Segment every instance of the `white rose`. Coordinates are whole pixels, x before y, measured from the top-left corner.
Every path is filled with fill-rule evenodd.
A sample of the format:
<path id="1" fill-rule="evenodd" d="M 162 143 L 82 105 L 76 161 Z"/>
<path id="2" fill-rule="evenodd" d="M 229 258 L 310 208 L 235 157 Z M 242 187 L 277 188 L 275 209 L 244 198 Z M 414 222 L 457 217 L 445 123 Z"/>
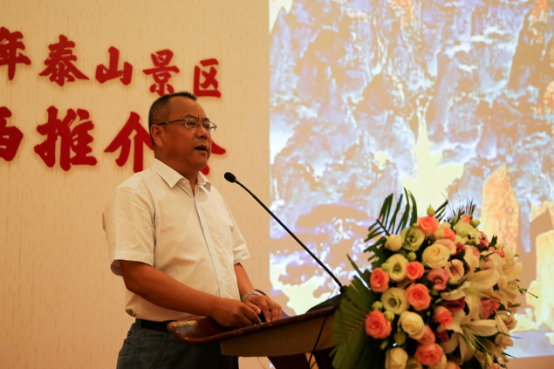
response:
<path id="1" fill-rule="evenodd" d="M 423 368 L 422 364 L 413 357 L 410 357 L 408 360 L 406 367 L 406 369 L 423 369 Z"/>
<path id="2" fill-rule="evenodd" d="M 400 315 L 408 309 L 408 305 L 405 298 L 405 290 L 400 288 L 395 287 L 391 287 L 384 292 L 381 296 L 381 301 L 383 304 L 385 309 L 393 311 L 396 315 Z"/>
<path id="3" fill-rule="evenodd" d="M 454 230 L 456 234 L 461 234 L 464 230 L 466 231 L 468 236 L 475 240 L 481 238 L 481 232 L 470 224 L 468 224 L 463 222 L 459 222 L 454 226 Z"/>
<path id="4" fill-rule="evenodd" d="M 441 224 L 440 223 L 439 227 L 444 229 L 445 228 L 451 229 L 451 224 L 447 222 L 445 222 Z"/>
<path id="5" fill-rule="evenodd" d="M 406 311 L 400 315 L 399 324 L 401 326 L 405 333 L 407 333 L 409 337 L 415 340 L 422 338 L 425 332 L 425 324 L 421 316 L 412 312 Z"/>
<path id="6" fill-rule="evenodd" d="M 386 358 L 385 369 L 405 369 L 408 358 L 406 351 L 401 348 L 397 347 L 392 349 L 387 353 Z"/>
<path id="7" fill-rule="evenodd" d="M 404 240 L 404 248 L 410 251 L 416 251 L 419 249 L 425 238 L 425 236 L 423 232 L 417 228 L 407 227 L 402 230 L 400 237 Z M 409 235 L 408 233 L 409 230 Z"/>
<path id="8" fill-rule="evenodd" d="M 446 246 L 436 243 L 426 248 L 422 255 L 422 260 L 425 266 L 432 268 L 439 267 L 444 267 L 447 263 L 449 259 L 450 255 L 450 250 Z"/>
<path id="9" fill-rule="evenodd" d="M 386 248 L 392 251 L 399 251 L 402 246 L 402 237 L 398 235 L 392 235 L 390 236 L 386 236 L 385 248 Z"/>
<path id="10" fill-rule="evenodd" d="M 462 233 L 462 231 L 466 230 L 468 234 L 471 234 L 474 229 L 472 225 L 461 221 L 454 225 L 453 231 L 454 230 L 456 234 L 458 234 Z"/>
<path id="11" fill-rule="evenodd" d="M 405 257 L 400 254 L 395 254 L 388 258 L 386 262 L 389 266 L 389 278 L 397 282 L 404 280 L 406 276 L 406 268 L 408 261 Z"/>

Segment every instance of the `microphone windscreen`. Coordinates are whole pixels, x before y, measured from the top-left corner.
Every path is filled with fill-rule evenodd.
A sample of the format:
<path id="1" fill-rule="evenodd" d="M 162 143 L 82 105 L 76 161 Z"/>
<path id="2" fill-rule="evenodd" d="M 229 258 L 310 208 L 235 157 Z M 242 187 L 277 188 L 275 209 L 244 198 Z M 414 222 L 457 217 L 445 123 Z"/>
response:
<path id="1" fill-rule="evenodd" d="M 224 178 L 228 181 L 232 183 L 236 182 L 236 176 L 233 174 L 229 172 L 227 172 L 224 174 Z"/>

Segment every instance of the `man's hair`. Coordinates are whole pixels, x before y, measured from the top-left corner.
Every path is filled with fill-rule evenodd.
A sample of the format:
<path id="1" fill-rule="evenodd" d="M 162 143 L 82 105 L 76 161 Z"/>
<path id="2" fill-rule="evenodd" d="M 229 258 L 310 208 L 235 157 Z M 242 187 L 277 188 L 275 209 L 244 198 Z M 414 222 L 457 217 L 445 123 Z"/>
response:
<path id="1" fill-rule="evenodd" d="M 149 129 L 149 133 L 150 133 L 152 125 L 162 123 L 168 120 L 169 112 L 169 100 L 173 97 L 181 96 L 196 101 L 197 97 L 193 94 L 189 92 L 184 91 L 180 92 L 169 94 L 164 95 L 154 101 L 150 108 L 148 118 Z M 153 146 L 154 145 L 154 141 L 151 136 Z"/>

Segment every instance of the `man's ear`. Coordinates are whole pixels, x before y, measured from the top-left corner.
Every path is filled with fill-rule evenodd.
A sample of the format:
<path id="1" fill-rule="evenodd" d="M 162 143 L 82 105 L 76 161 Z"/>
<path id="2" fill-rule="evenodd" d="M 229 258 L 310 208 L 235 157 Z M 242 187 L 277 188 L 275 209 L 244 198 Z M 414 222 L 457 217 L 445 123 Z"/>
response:
<path id="1" fill-rule="evenodd" d="M 162 146 L 162 141 L 161 137 L 163 133 L 163 129 L 158 125 L 152 125 L 150 129 L 150 133 L 152 138 L 153 139 L 155 144 L 159 147 Z"/>

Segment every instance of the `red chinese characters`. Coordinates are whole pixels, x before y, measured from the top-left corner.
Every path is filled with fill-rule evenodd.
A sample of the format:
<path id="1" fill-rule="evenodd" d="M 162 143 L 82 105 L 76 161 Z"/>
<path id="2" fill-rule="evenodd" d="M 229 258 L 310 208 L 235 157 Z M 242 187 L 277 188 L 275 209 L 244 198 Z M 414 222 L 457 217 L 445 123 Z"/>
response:
<path id="1" fill-rule="evenodd" d="M 178 73 L 179 69 L 175 66 L 168 66 L 174 54 L 171 50 L 165 49 L 150 55 L 155 66 L 155 68 L 148 69 L 144 69 L 143 72 L 148 75 L 153 74 L 155 84 L 151 85 L 150 90 L 151 92 L 155 92 L 162 96 L 166 94 L 165 90 L 167 89 L 167 93 L 173 93 L 174 91 L 173 87 L 168 82 L 171 77 L 171 73 Z"/>
<path id="2" fill-rule="evenodd" d="M 6 107 L 0 107 L 0 156 L 7 161 L 11 161 L 15 157 L 23 136 L 22 132 L 18 128 L 14 127 L 7 127 L 7 122 L 6 118 L 12 117 L 11 111 Z"/>
<path id="3" fill-rule="evenodd" d="M 129 85 L 131 81 L 133 68 L 131 64 L 124 62 L 122 70 L 118 70 L 119 58 L 119 50 L 114 47 L 110 47 L 108 51 L 110 56 L 109 65 L 108 69 L 105 65 L 98 65 L 96 71 L 96 78 L 100 83 L 104 83 L 109 80 L 117 78 L 120 78 L 120 81 L 125 85 Z"/>
<path id="4" fill-rule="evenodd" d="M 134 172 L 139 172 L 143 170 L 143 146 L 144 144 L 152 150 L 153 148 L 150 136 L 144 127 L 140 123 L 140 117 L 136 112 L 131 112 L 129 119 L 125 125 L 105 150 L 105 152 L 111 153 L 121 148 L 120 154 L 116 161 L 116 162 L 120 167 L 126 164 L 129 156 L 132 143 L 134 143 L 133 158 L 133 168 Z M 133 142 L 131 142 L 131 137 L 134 132 Z"/>
<path id="5" fill-rule="evenodd" d="M 96 158 L 87 155 L 93 150 L 88 145 L 94 140 L 88 132 L 94 128 L 94 124 L 89 119 L 89 115 L 88 111 L 81 109 L 74 110 L 69 109 L 63 120 L 58 119 L 58 109 L 53 106 L 48 108 L 48 122 L 37 127 L 37 131 L 42 135 L 46 135 L 46 140 L 42 143 L 34 147 L 34 151 L 39 155 L 48 167 L 53 167 L 56 161 L 56 149 L 58 138 L 60 138 L 60 165 L 63 170 L 67 171 L 71 169 L 71 165 L 87 165 L 94 166 L 97 162 Z M 78 119 L 77 125 L 73 123 Z"/>
<path id="6" fill-rule="evenodd" d="M 219 84 L 215 77 L 217 73 L 216 68 L 212 66 L 219 64 L 217 59 L 213 58 L 200 61 L 200 64 L 204 67 L 209 67 L 209 71 L 202 71 L 199 66 L 195 66 L 194 75 L 194 94 L 199 97 L 204 96 L 221 97 L 221 94 L 218 89 Z"/>
<path id="7" fill-rule="evenodd" d="M 212 142 L 211 153 L 217 155 L 221 155 L 227 152 L 226 151 L 226 150 L 218 145 L 213 141 Z M 205 175 L 209 174 L 210 170 L 209 166 L 207 166 L 201 170 L 204 175 Z"/>
<path id="8" fill-rule="evenodd" d="M 38 75 L 42 76 L 46 76 L 50 75 L 49 80 L 63 86 L 67 80 L 69 82 L 74 82 L 75 78 L 80 79 L 88 80 L 89 78 L 76 68 L 73 62 L 77 60 L 77 56 L 74 56 L 71 49 L 75 47 L 75 43 L 67 39 L 64 35 L 60 35 L 58 43 L 49 45 L 50 53 L 44 64 L 48 67 Z"/>
<path id="9" fill-rule="evenodd" d="M 26 46 L 19 40 L 24 37 L 21 32 L 17 32 L 10 33 L 8 29 L 1 27 L 0 30 L 0 66 L 8 65 L 8 79 L 12 81 L 15 74 L 17 64 L 21 64 L 30 65 L 31 63 L 30 59 L 26 56 L 20 53 L 19 50 L 24 50 Z"/>

